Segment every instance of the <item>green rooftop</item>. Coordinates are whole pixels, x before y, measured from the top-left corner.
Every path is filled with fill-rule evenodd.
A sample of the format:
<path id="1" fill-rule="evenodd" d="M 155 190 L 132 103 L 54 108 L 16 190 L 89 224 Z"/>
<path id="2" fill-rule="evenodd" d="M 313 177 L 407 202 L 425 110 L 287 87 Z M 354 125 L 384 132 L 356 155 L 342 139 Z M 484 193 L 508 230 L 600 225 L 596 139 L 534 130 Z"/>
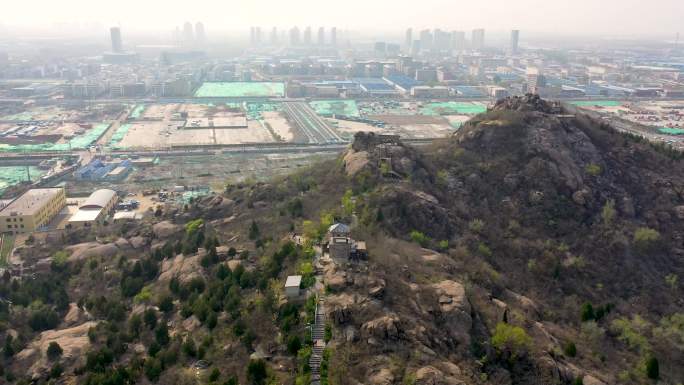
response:
<path id="1" fill-rule="evenodd" d="M 675 135 L 684 135 L 684 129 L 678 128 L 663 127 L 658 129 L 659 132 L 664 134 Z"/>
<path id="2" fill-rule="evenodd" d="M 285 93 L 285 88 L 284 83 L 278 82 L 205 82 L 195 93 L 194 97 L 203 98 L 257 98 L 284 97 Z"/>
<path id="3" fill-rule="evenodd" d="M 28 175 L 26 166 L 4 166 L 0 168 L 0 194 L 2 194 L 7 188 L 23 181 L 27 181 L 30 175 L 32 181 L 37 180 L 46 173 L 44 171 L 35 166 L 28 166 Z"/>
<path id="4" fill-rule="evenodd" d="M 622 105 L 619 101 L 609 100 L 597 100 L 595 101 L 574 101 L 569 103 L 579 107 L 618 107 Z"/>
<path id="5" fill-rule="evenodd" d="M 360 115 L 359 109 L 355 100 L 350 100 L 342 99 L 340 100 L 326 100 L 312 101 L 308 104 L 314 109 L 317 114 L 324 116 L 341 115 L 359 117 Z"/>
<path id="6" fill-rule="evenodd" d="M 432 103 L 429 103 L 423 106 L 420 110 L 421 114 L 433 116 L 448 115 L 474 115 L 486 112 L 486 106 L 480 103 L 462 102 L 436 102 Z"/>

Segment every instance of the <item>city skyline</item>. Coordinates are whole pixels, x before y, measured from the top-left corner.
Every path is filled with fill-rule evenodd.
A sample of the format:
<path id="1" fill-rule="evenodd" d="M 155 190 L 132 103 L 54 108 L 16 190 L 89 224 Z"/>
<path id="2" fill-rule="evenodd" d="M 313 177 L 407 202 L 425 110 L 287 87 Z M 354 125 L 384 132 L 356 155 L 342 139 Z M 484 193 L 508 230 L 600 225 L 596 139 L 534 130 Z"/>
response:
<path id="1" fill-rule="evenodd" d="M 662 0 L 658 7 L 643 7 L 643 3 L 633 0 L 611 0 L 599 2 L 582 0 L 571 3 L 545 2 L 534 0 L 521 0 L 512 8 L 503 0 L 491 0 L 474 4 L 440 0 L 428 0 L 415 4 L 398 4 L 389 1 L 363 2 L 359 0 L 350 0 L 345 6 L 332 12 L 329 8 L 310 0 L 294 0 L 287 3 L 271 2 L 267 5 L 247 3 L 229 9 L 214 1 L 200 0 L 194 3 L 192 9 L 169 7 L 159 1 L 135 2 L 124 0 L 115 8 L 101 8 L 83 0 L 67 0 L 59 3 L 42 1 L 39 8 L 34 3 L 14 2 L 6 6 L 5 15 L 12 16 L 0 22 L 7 29 L 15 28 L 49 30 L 57 25 L 107 28 L 112 25 L 121 25 L 130 32 L 164 30 L 187 19 L 201 20 L 215 32 L 238 31 L 253 25 L 267 25 L 282 28 L 294 25 L 336 25 L 342 29 L 395 32 L 405 30 L 399 26 L 411 26 L 415 29 L 435 28 L 472 30 L 478 28 L 494 31 L 522 29 L 530 36 L 541 34 L 576 36 L 596 35 L 634 37 L 674 36 L 680 28 L 680 15 L 684 14 L 684 2 L 671 0 Z M 392 11 L 392 17 L 385 17 L 388 11 Z M 130 12 L 133 6 L 137 12 Z"/>

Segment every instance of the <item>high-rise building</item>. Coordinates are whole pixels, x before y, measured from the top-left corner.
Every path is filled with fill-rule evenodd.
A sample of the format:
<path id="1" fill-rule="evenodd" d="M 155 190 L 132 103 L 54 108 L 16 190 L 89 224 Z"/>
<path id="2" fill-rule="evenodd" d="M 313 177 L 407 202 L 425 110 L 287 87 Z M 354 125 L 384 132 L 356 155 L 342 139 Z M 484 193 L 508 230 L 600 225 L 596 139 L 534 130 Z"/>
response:
<path id="1" fill-rule="evenodd" d="M 413 33 L 412 28 L 408 28 L 406 31 L 405 38 L 405 44 L 404 42 L 406 52 L 410 51 L 413 40 L 413 36 L 412 38 Z"/>
<path id="2" fill-rule="evenodd" d="M 193 27 L 191 23 L 189 22 L 185 22 L 184 25 L 183 31 L 183 35 L 184 43 L 187 44 L 192 44 L 194 41 L 194 36 Z"/>
<path id="3" fill-rule="evenodd" d="M 330 45 L 332 46 L 336 46 L 337 44 L 337 31 L 336 27 L 332 27 L 331 29 L 330 38 Z"/>
<path id="4" fill-rule="evenodd" d="M 545 86 L 546 82 L 543 74 L 541 69 L 537 67 L 527 67 L 526 69 L 527 89 L 527 93 L 538 94 L 541 88 Z"/>
<path id="5" fill-rule="evenodd" d="M 289 33 L 289 37 L 290 45 L 293 46 L 298 46 L 300 43 L 300 33 L 299 28 L 295 26 L 290 29 Z"/>
<path id="6" fill-rule="evenodd" d="M 206 36 L 204 26 L 205 25 L 201 22 L 196 22 L 195 26 L 195 30 L 196 40 L 199 44 L 204 44 L 206 41 Z"/>
<path id="7" fill-rule="evenodd" d="M 456 51 L 462 51 L 466 49 L 466 45 L 465 32 L 463 31 L 452 31 L 452 49 Z"/>
<path id="8" fill-rule="evenodd" d="M 421 48 L 421 40 L 415 40 L 412 42 L 410 54 L 413 56 L 417 56 L 420 52 Z"/>
<path id="9" fill-rule="evenodd" d="M 308 46 L 311 45 L 312 41 L 312 31 L 310 26 L 307 26 L 304 31 L 304 36 L 303 40 L 304 45 Z"/>
<path id="10" fill-rule="evenodd" d="M 261 27 L 255 27 L 255 41 L 256 45 L 260 45 L 262 41 Z"/>
<path id="11" fill-rule="evenodd" d="M 483 29 L 474 29 L 472 32 L 472 38 L 471 36 L 472 44 L 472 49 L 475 50 L 481 50 L 484 48 L 485 42 L 485 30 Z"/>
<path id="12" fill-rule="evenodd" d="M 120 28 L 118 27 L 111 27 L 110 30 L 111 41 L 112 47 L 112 52 L 118 53 L 123 51 L 121 32 Z"/>
<path id="13" fill-rule="evenodd" d="M 433 49 L 439 51 L 445 51 L 450 49 L 451 43 L 451 38 L 450 34 L 446 32 L 439 29 L 435 29 L 433 36 Z"/>
<path id="14" fill-rule="evenodd" d="M 430 30 L 426 29 L 427 30 L 421 30 L 419 39 L 420 41 L 420 48 L 425 51 L 431 50 L 433 45 L 433 36 Z"/>
<path id="15" fill-rule="evenodd" d="M 273 27 L 271 31 L 270 38 L 270 44 L 275 45 L 278 43 L 278 32 L 276 27 Z"/>
<path id="16" fill-rule="evenodd" d="M 250 27 L 250 45 L 253 46 L 256 44 L 256 32 L 255 27 Z"/>
<path id="17" fill-rule="evenodd" d="M 318 46 L 322 46 L 325 45 L 325 34 L 324 27 L 319 27 L 318 31 L 317 44 Z"/>
<path id="18" fill-rule="evenodd" d="M 517 54 L 518 50 L 519 40 L 519 35 L 520 31 L 518 30 L 513 30 L 511 31 L 510 42 L 510 54 L 514 55 Z"/>

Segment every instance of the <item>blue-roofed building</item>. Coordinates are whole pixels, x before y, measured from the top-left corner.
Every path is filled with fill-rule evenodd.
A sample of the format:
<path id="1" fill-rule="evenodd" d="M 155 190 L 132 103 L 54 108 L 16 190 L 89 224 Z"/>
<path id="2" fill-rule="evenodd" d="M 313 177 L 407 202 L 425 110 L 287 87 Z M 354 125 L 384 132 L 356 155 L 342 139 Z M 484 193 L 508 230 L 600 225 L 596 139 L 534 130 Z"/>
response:
<path id="1" fill-rule="evenodd" d="M 96 159 L 74 172 L 74 177 L 78 180 L 85 180 L 94 181 L 106 179 L 119 180 L 127 175 L 130 171 L 132 166 L 130 160 L 124 160 L 120 162 L 115 162 L 105 163 L 98 159 Z"/>
<path id="2" fill-rule="evenodd" d="M 423 85 L 423 82 L 417 81 L 410 77 L 403 75 L 393 75 L 382 78 L 391 85 L 392 85 L 400 92 L 404 94 L 408 93 L 414 87 Z"/>
<path id="3" fill-rule="evenodd" d="M 353 81 L 358 82 L 362 91 L 370 96 L 377 97 L 389 97 L 398 95 L 398 92 L 395 88 L 382 78 L 354 78 Z"/>

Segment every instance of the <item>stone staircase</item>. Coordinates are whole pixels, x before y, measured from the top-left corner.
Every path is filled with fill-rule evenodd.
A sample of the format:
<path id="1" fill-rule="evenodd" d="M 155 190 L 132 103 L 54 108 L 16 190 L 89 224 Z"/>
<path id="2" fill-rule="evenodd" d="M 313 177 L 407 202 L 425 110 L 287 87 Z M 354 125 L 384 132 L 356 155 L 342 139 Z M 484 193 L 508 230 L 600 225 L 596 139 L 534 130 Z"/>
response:
<path id="1" fill-rule="evenodd" d="M 311 385 L 319 385 L 321 377 L 320 370 L 321 363 L 325 346 L 325 322 L 326 324 L 324 305 L 324 301 L 321 297 L 318 302 L 316 309 L 315 322 L 312 329 L 313 352 L 309 361 L 309 365 L 311 369 Z"/>

